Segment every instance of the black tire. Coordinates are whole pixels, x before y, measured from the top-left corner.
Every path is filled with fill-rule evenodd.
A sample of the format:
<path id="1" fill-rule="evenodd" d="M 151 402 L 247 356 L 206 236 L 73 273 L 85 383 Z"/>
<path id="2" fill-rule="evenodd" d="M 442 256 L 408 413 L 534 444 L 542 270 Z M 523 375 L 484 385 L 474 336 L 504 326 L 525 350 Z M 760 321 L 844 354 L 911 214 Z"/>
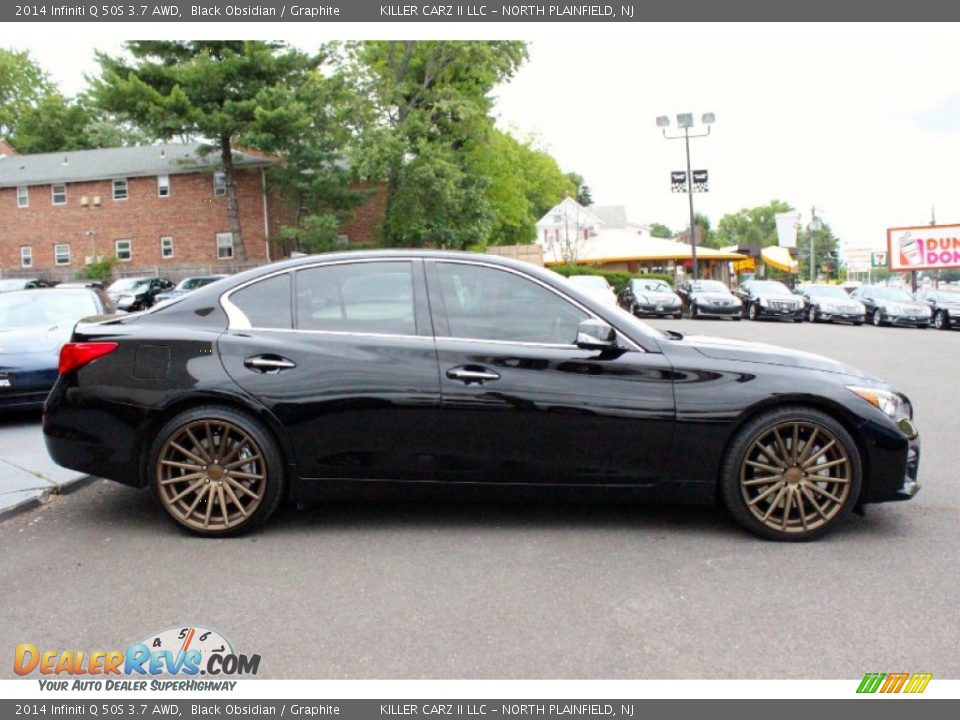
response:
<path id="1" fill-rule="evenodd" d="M 944 310 L 938 310 L 934 317 L 934 325 L 937 329 L 942 330 L 950 330 L 950 323 Z"/>
<path id="2" fill-rule="evenodd" d="M 832 417 L 820 411 L 801 406 L 789 406 L 766 412 L 747 422 L 736 434 L 728 447 L 721 469 L 720 494 L 727 509 L 738 523 L 751 532 L 766 539 L 790 542 L 814 540 L 829 532 L 844 521 L 857 504 L 862 482 L 862 463 L 856 443 L 843 426 Z M 827 440 L 837 440 L 833 450 L 844 455 L 847 462 L 843 469 L 848 479 L 836 478 L 838 484 L 830 485 L 826 476 L 820 483 L 810 481 L 806 475 L 798 482 L 786 480 L 788 469 L 781 471 L 779 482 L 789 494 L 780 501 L 775 481 L 768 486 L 755 483 L 749 489 L 741 485 L 744 473 L 768 472 L 764 470 L 751 470 L 748 454 L 756 451 L 756 443 L 775 428 L 787 427 L 787 435 L 782 435 L 785 451 L 792 442 L 790 430 L 794 425 L 801 425 L 810 434 L 815 427 L 818 433 L 805 436 L 814 442 L 810 454 L 815 457 Z M 765 508 L 779 509 L 781 501 L 783 505 L 787 519 L 795 509 L 799 518 L 788 531 L 772 527 L 757 516 Z M 819 498 L 824 484 L 839 498 L 836 488 L 843 488 L 842 503 L 825 503 L 820 516 L 804 511 L 814 497 Z M 775 499 L 765 505 L 756 502 L 750 507 L 746 496 L 749 492 L 766 493 Z M 802 437 L 798 452 L 802 456 L 805 450 L 805 441 Z M 791 505 L 793 498 L 802 495 L 802 499 Z M 805 518 L 798 528 L 800 514 Z M 810 490 L 815 484 L 822 489 Z M 815 521 L 816 527 L 806 528 Z"/>
<path id="3" fill-rule="evenodd" d="M 739 315 L 734 315 L 736 316 L 732 316 L 733 321 L 738 322 L 742 320 L 742 317 Z"/>
<path id="4" fill-rule="evenodd" d="M 672 319 L 678 320 L 682 319 L 682 313 L 675 313 L 672 317 L 674 318 Z"/>
<path id="5" fill-rule="evenodd" d="M 694 302 L 690 307 L 690 319 L 699 319 L 699 310 L 697 305 Z"/>
<path id="6" fill-rule="evenodd" d="M 815 306 L 811 305 L 808 309 L 807 314 L 807 320 L 811 323 L 817 323 L 818 319 Z"/>
<path id="7" fill-rule="evenodd" d="M 859 327 L 863 325 L 865 323 L 862 321 L 855 321 L 854 320 L 853 325 Z"/>
<path id="8" fill-rule="evenodd" d="M 876 327 L 880 327 L 884 325 L 882 318 L 882 314 L 879 307 L 872 312 L 871 316 L 871 320 L 872 324 Z"/>
<path id="9" fill-rule="evenodd" d="M 148 454 L 147 471 L 151 488 L 170 520 L 180 527 L 194 534 L 206 537 L 230 537 L 249 532 L 263 523 L 275 512 L 283 497 L 286 483 L 281 452 L 274 438 L 259 421 L 244 413 L 229 407 L 211 405 L 197 407 L 180 413 L 167 422 L 157 434 Z M 205 528 L 192 525 L 175 514 L 161 494 L 161 454 L 173 438 L 199 421 L 234 428 L 251 442 L 250 447 L 262 457 L 262 485 L 258 487 L 251 486 L 260 497 L 254 510 L 243 514 L 244 519 L 223 528 Z M 242 465 L 239 470 L 247 469 L 256 462 L 255 456 L 250 454 L 249 464 Z M 222 513 L 226 521 L 229 500 L 223 502 Z M 245 498 L 245 494 L 226 490 L 235 496 Z M 209 477 L 204 482 L 209 485 L 211 481 Z M 213 498 L 213 487 L 208 495 Z M 241 452 L 247 452 L 246 444 Z M 225 478 L 218 483 L 223 486 Z"/>
<path id="10" fill-rule="evenodd" d="M 748 316 L 751 321 L 759 321 L 760 317 L 759 311 L 759 307 L 755 303 L 751 303 L 748 308 Z"/>

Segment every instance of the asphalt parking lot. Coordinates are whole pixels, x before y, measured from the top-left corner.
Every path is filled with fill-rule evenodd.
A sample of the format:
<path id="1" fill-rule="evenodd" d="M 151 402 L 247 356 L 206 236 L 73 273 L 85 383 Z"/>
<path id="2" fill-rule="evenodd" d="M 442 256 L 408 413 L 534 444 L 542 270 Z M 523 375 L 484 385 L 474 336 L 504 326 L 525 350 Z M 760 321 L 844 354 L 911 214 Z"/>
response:
<path id="1" fill-rule="evenodd" d="M 651 323 L 685 332 L 759 340 L 829 355 L 887 378 L 912 398 L 922 436 L 921 492 L 912 502 L 874 506 L 822 541 L 798 545 L 764 542 L 744 533 L 718 509 L 617 504 L 588 504 L 357 501 L 286 510 L 255 535 L 233 540 L 199 540 L 175 529 L 148 494 L 100 481 L 0 524 L 0 585 L 5 591 L 0 613 L 0 649 L 27 641 L 47 648 L 120 648 L 171 625 L 200 624 L 222 631 L 238 651 L 262 655 L 261 677 L 294 678 L 860 678 L 867 671 L 925 671 L 941 678 L 960 678 L 960 480 L 957 476 L 960 331 L 688 320 Z M 11 663 L 1 663 L 0 676 L 12 675 Z"/>

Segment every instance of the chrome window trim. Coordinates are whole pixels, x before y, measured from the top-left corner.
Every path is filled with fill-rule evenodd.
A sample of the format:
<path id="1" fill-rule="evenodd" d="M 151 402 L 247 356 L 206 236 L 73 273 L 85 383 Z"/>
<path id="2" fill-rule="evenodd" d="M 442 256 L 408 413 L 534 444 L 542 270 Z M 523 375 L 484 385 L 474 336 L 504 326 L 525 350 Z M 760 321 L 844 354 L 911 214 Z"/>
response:
<path id="1" fill-rule="evenodd" d="M 222 293 L 219 298 L 219 302 L 228 320 L 227 330 L 253 330 L 269 332 L 287 332 L 313 334 L 327 334 L 345 336 L 397 338 L 420 338 L 438 341 L 442 340 L 559 349 L 580 349 L 576 344 L 557 344 L 456 337 L 429 335 L 414 335 L 387 333 L 369 333 L 349 331 L 311 330 L 295 328 L 275 328 L 253 327 L 245 314 L 230 299 L 233 294 L 254 284 L 282 275 L 320 267 L 348 264 L 396 262 L 404 262 L 411 265 L 418 260 L 478 266 L 507 272 L 536 283 L 586 313 L 589 318 L 607 322 L 573 298 L 568 297 L 545 282 L 513 268 L 485 262 L 462 259 L 447 259 L 431 257 L 416 258 L 387 257 L 347 259 L 321 261 L 282 269 L 247 281 Z M 629 349 L 643 353 L 648 352 L 615 326 L 618 336 L 630 345 Z"/>

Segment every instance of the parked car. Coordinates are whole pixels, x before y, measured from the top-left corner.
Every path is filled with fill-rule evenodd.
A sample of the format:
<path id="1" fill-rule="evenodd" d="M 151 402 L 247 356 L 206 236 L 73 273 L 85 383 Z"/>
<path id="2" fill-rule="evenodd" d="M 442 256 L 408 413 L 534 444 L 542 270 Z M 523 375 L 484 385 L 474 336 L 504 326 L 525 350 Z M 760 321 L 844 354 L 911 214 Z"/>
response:
<path id="1" fill-rule="evenodd" d="M 284 497 L 299 499 L 336 490 L 404 482 L 508 488 L 587 488 L 709 503 L 719 495 L 740 524 L 765 538 L 800 541 L 821 536 L 863 504 L 908 499 L 916 493 L 919 444 L 909 400 L 883 381 L 827 358 L 766 345 L 661 332 L 544 269 L 507 258 L 461 253 L 397 250 L 339 253 L 288 260 L 245 272 L 143 313 L 80 324 L 61 353 L 60 376 L 44 407 L 43 428 L 48 451 L 60 465 L 137 487 L 152 487 L 169 518 L 196 534 L 227 537 L 266 521 Z"/>
<path id="2" fill-rule="evenodd" d="M 931 309 L 933 325 L 938 329 L 945 330 L 960 325 L 960 293 L 927 288 L 917 291 L 914 296 L 915 300 L 925 303 Z"/>
<path id="3" fill-rule="evenodd" d="M 163 278 L 147 277 L 132 277 L 130 278 L 123 278 L 114 282 L 108 287 L 107 292 L 116 305 L 117 309 L 126 312 L 135 312 L 144 310 L 153 306 L 159 293 L 171 289 L 174 285 L 168 280 Z"/>
<path id="4" fill-rule="evenodd" d="M 0 293 L 27 289 L 48 288 L 57 285 L 54 282 L 40 278 L 10 278 L 6 279 L 0 279 Z"/>
<path id="5" fill-rule="evenodd" d="M 742 318 L 742 301 L 734 295 L 724 283 L 714 280 L 697 280 L 682 287 L 679 292 L 688 309 L 691 319 L 696 319 L 704 317 L 729 317 L 736 322 Z"/>
<path id="6" fill-rule="evenodd" d="M 782 282 L 767 280 L 753 280 L 742 283 L 735 292 L 741 301 L 743 314 L 751 320 L 757 320 L 768 318 L 793 320 L 798 323 L 803 321 L 804 301 L 791 292 Z"/>
<path id="7" fill-rule="evenodd" d="M 875 326 L 890 325 L 906 325 L 922 328 L 929 327 L 932 315 L 931 309 L 926 303 L 918 302 L 902 289 L 877 285 L 864 285 L 854 291 L 851 296 L 862 302 L 865 308 L 865 318 Z"/>
<path id="8" fill-rule="evenodd" d="M 802 297 L 805 301 L 805 315 L 810 323 L 844 321 L 859 326 L 865 322 L 865 308 L 863 304 L 853 298 L 839 285 L 804 284 L 797 287 L 796 294 Z"/>
<path id="9" fill-rule="evenodd" d="M 69 340 L 77 321 L 87 316 L 101 316 L 114 312 L 113 304 L 104 292 L 85 289 L 63 289 L 57 288 L 6 292 L 0 295 L 0 409 L 22 409 L 41 406 L 58 375 L 58 365 L 61 346 Z"/>
<path id="10" fill-rule="evenodd" d="M 601 302 L 610 305 L 616 306 L 618 302 L 617 296 L 613 288 L 605 277 L 592 275 L 572 275 L 566 279 L 583 292 Z"/>
<path id="11" fill-rule="evenodd" d="M 84 280 L 80 281 L 71 281 L 57 284 L 57 287 L 61 289 L 72 288 L 82 288 L 102 290 L 105 290 L 105 285 L 102 281 L 96 280 Z"/>
<path id="12" fill-rule="evenodd" d="M 182 280 L 173 288 L 159 293 L 155 296 L 155 303 L 164 302 L 184 295 L 192 291 L 223 278 L 228 277 L 226 274 L 213 274 L 213 275 L 189 277 Z"/>
<path id="13" fill-rule="evenodd" d="M 621 307 L 637 316 L 647 315 L 664 317 L 669 316 L 679 320 L 682 316 L 682 300 L 669 284 L 662 280 L 650 278 L 631 278 L 618 295 L 618 302 Z"/>

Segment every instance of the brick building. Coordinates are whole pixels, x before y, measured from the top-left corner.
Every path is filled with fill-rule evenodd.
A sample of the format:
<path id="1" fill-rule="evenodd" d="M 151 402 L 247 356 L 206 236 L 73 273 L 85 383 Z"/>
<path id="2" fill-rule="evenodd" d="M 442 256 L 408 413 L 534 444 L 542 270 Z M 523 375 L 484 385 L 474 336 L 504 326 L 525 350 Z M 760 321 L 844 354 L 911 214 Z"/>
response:
<path id="1" fill-rule="evenodd" d="M 274 160 L 249 150 L 234 152 L 241 223 L 248 262 L 238 265 L 228 217 L 226 192 L 217 154 L 200 155 L 200 144 L 173 144 L 27 155 L 17 155 L 10 146 L 0 140 L 0 275 L 35 275 L 61 280 L 75 277 L 77 271 L 96 257 L 117 256 L 116 275 L 156 274 L 174 279 L 198 272 L 232 272 L 277 258 L 277 251 L 271 251 L 270 238 L 290 216 L 289 203 L 270 190 L 267 170 Z M 355 211 L 353 220 L 342 228 L 344 240 L 370 242 L 383 215 L 383 189 L 372 187 L 367 202 Z"/>

